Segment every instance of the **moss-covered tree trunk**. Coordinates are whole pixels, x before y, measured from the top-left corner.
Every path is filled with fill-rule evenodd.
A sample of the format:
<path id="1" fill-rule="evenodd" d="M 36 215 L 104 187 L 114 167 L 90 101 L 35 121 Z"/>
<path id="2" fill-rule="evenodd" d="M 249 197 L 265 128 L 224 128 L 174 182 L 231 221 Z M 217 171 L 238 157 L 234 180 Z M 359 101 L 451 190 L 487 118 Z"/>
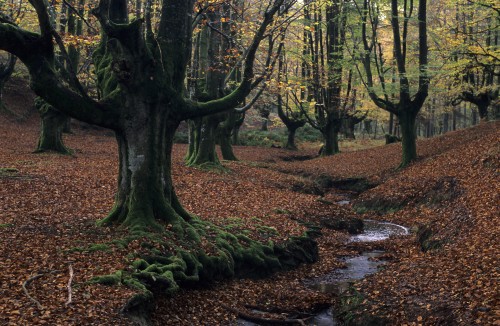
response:
<path id="1" fill-rule="evenodd" d="M 187 156 L 186 165 L 193 166 L 205 164 L 221 165 L 216 150 L 217 132 L 217 128 L 220 122 L 221 117 L 218 115 L 205 117 L 194 122 L 194 128 L 191 129 L 191 139 L 194 143 L 189 146 L 189 151 Z"/>
<path id="2" fill-rule="evenodd" d="M 174 191 L 171 173 L 171 152 L 173 144 L 173 138 L 178 124 L 159 119 L 161 112 L 160 108 L 152 110 L 145 105 L 135 105 L 135 110 L 142 110 L 144 114 L 136 118 L 134 122 L 126 125 L 124 130 L 115 132 L 118 144 L 120 165 L 119 166 L 118 189 L 113 210 L 107 218 L 101 221 L 101 224 L 118 224 L 135 229 L 159 228 L 159 221 L 177 225 L 183 220 L 189 220 L 190 216 L 181 206 Z"/>
<path id="3" fill-rule="evenodd" d="M 220 124 L 218 129 L 219 141 L 222 156 L 224 160 L 236 161 L 238 160 L 233 150 L 232 143 L 232 135 L 237 125 L 241 125 L 243 119 L 242 114 L 232 111 L 226 114 L 226 119 Z"/>
<path id="4" fill-rule="evenodd" d="M 240 139 L 239 138 L 239 134 L 241 126 L 242 126 L 245 119 L 245 112 L 243 112 L 239 114 L 239 118 L 234 125 L 233 128 L 231 135 L 231 144 L 234 145 L 241 145 Z"/>
<path id="5" fill-rule="evenodd" d="M 70 154 L 70 152 L 64 145 L 62 136 L 64 125 L 67 119 L 67 116 L 57 111 L 49 104 L 40 98 L 35 99 L 35 105 L 38 109 L 41 120 L 40 134 L 38 143 L 35 152 L 54 152 L 64 154 Z"/>

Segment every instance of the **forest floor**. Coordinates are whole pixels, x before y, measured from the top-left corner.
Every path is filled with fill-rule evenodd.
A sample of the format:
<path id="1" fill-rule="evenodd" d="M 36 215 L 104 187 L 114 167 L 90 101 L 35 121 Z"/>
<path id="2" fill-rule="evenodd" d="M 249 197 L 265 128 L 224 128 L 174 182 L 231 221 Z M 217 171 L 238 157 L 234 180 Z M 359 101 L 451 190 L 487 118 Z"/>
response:
<path id="1" fill-rule="evenodd" d="M 346 244 L 348 234 L 324 228 L 318 240 L 320 261 L 286 272 L 280 272 L 262 280 L 236 279 L 218 282 L 204 288 L 180 290 L 174 297 L 157 299 L 153 320 L 156 325 L 231 325 L 236 321 L 235 309 L 243 312 L 252 306 L 293 311 L 317 311 L 332 305 L 353 316 L 366 314 L 379 316 L 392 325 L 499 325 L 499 201 L 500 123 L 490 122 L 465 130 L 418 142 L 419 160 L 405 169 L 397 170 L 400 158 L 400 144 L 395 144 L 356 151 L 349 151 L 327 158 L 315 158 L 316 151 L 312 149 L 293 152 L 272 148 L 235 147 L 238 162 L 224 162 L 225 171 L 209 171 L 186 167 L 183 163 L 186 145 L 175 145 L 173 170 L 176 189 L 185 207 L 202 218 L 218 224 L 237 223 L 258 236 L 255 220 L 277 230 L 270 240 L 280 243 L 304 231 L 298 220 L 317 222 L 326 219 L 356 217 L 394 222 L 410 228 L 412 235 L 369 244 Z M 87 283 L 92 277 L 112 273 L 127 266 L 127 249 L 102 245 L 123 236 L 125 231 L 95 226 L 95 221 L 106 216 L 112 206 L 117 177 L 117 153 L 115 138 L 108 131 L 77 128 L 65 137 L 65 142 L 75 155 L 33 154 L 39 131 L 39 120 L 31 107 L 32 97 L 20 80 L 15 79 L 8 86 L 5 97 L 8 108 L 26 117 L 20 120 L 8 113 L 0 113 L 0 325 L 85 325 L 128 325 L 132 322 L 119 314 L 119 309 L 134 291 L 124 286 L 106 286 Z M 344 265 L 340 258 L 370 249 L 384 249 L 387 263 L 382 270 L 355 284 L 351 294 L 357 298 L 356 304 L 342 306 L 338 297 L 313 291 L 304 285 L 303 280 L 325 274 Z M 353 178 L 364 178 L 372 187 L 358 192 L 337 189 Z M 72 301 L 68 304 L 68 283 L 71 278 Z M 347 205 L 336 204 L 347 196 L 352 202 Z"/>

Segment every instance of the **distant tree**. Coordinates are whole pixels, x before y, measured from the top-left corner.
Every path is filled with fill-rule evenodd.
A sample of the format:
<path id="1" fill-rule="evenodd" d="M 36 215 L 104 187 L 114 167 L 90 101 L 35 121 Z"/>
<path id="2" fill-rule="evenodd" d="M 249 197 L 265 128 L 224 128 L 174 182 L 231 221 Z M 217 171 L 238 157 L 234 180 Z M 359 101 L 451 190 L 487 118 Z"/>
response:
<path id="1" fill-rule="evenodd" d="M 324 144 L 321 152 L 322 156 L 332 155 L 339 152 L 338 137 L 342 121 L 342 83 L 344 68 L 344 51 L 346 31 L 347 10 L 349 5 L 349 1 L 323 1 L 307 0 L 308 5 L 304 13 L 305 20 L 303 46 L 302 78 L 305 83 L 297 102 L 310 125 L 321 132 Z M 309 114 L 310 108 L 315 114 Z M 309 109 L 304 104 L 309 104 Z"/>
<path id="2" fill-rule="evenodd" d="M 416 55 L 418 64 L 418 75 L 417 90 L 412 92 L 415 82 L 411 81 L 410 67 L 411 61 L 408 43 L 410 22 L 414 19 L 415 1 L 405 1 L 401 4 L 398 0 L 390 0 L 390 11 L 384 14 L 389 19 L 392 32 L 392 44 L 382 42 L 381 35 L 382 16 L 378 1 L 374 0 L 354 1 L 361 21 L 361 48 L 357 47 L 357 43 L 354 39 L 354 51 L 362 66 L 359 70 L 369 95 L 373 102 L 379 107 L 397 116 L 402 136 L 402 158 L 400 167 L 404 167 L 417 158 L 416 137 L 416 118 L 427 97 L 429 89 L 428 63 L 427 26 L 427 0 L 418 1 L 417 25 L 418 29 L 418 34 L 417 38 L 418 50 Z M 387 74 L 392 70 L 387 65 L 383 54 L 388 52 L 393 52 L 397 70 L 397 80 L 395 84 L 388 82 Z M 392 89 L 397 90 L 396 98 L 391 97 Z M 388 51 L 387 47 L 392 48 L 393 51 Z"/>
<path id="3" fill-rule="evenodd" d="M 39 113 L 41 120 L 41 124 L 39 140 L 35 152 L 41 153 L 42 152 L 54 152 L 62 154 L 70 154 L 71 152 L 64 145 L 62 137 L 64 124 L 67 119 L 66 115 L 62 114 L 41 98 L 37 97 L 35 100 L 35 106 Z"/>
<path id="4" fill-rule="evenodd" d="M 457 40 L 461 40 L 451 51 L 449 66 L 445 71 L 450 72 L 454 78 L 452 88 L 456 97 L 452 100 L 454 105 L 459 105 L 462 101 L 471 103 L 477 107 L 481 120 L 488 120 L 488 109 L 494 104 L 498 105 L 498 101 L 500 90 L 500 58 L 499 29 L 500 19 L 498 7 L 487 1 L 460 1 L 455 4 L 455 25 L 451 29 L 451 33 Z"/>
<path id="5" fill-rule="evenodd" d="M 245 2 L 241 0 L 214 2 L 205 17 L 200 23 L 199 32 L 195 39 L 195 49 L 191 66 L 190 80 L 191 92 L 198 101 L 208 101 L 221 98 L 231 92 L 241 80 L 241 54 L 245 52 L 239 41 L 243 36 L 242 26 L 244 18 L 241 12 Z M 245 108 L 234 108 L 235 112 L 226 112 L 208 116 L 190 121 L 190 144 L 186 158 L 187 165 L 200 165 L 208 163 L 219 166 L 220 162 L 215 149 L 217 141 L 221 144 L 223 157 L 227 160 L 236 160 L 230 140 L 231 134 L 239 120 L 242 112 L 249 109 L 256 101 L 251 101 Z M 273 54 L 278 28 L 273 28 L 267 36 L 268 44 L 267 55 L 260 54 L 259 58 L 265 62 L 263 69 L 266 75 L 270 74 L 274 65 Z M 259 83 L 252 83 L 251 88 L 257 87 Z M 261 92 L 257 92 L 256 97 L 260 96 Z M 281 26 L 281 21 L 276 25 Z"/>

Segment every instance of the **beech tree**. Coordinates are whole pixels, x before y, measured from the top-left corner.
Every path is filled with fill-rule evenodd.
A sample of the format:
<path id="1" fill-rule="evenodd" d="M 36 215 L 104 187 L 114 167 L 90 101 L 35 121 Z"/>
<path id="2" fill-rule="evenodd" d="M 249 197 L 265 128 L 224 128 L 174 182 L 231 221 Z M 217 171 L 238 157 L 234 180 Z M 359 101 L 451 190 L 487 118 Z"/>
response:
<path id="1" fill-rule="evenodd" d="M 444 72 L 453 76 L 451 88 L 452 104 L 457 105 L 465 101 L 477 106 L 481 121 L 488 120 L 488 108 L 497 101 L 500 93 L 499 83 L 500 79 L 499 25 L 500 21 L 498 7 L 492 3 L 480 1 L 457 1 L 454 8 L 455 12 L 455 21 L 453 25 L 445 27 L 450 29 L 450 36 L 454 38 L 454 42 L 450 42 L 454 47 L 448 50 L 448 57 L 449 61 Z"/>
<path id="2" fill-rule="evenodd" d="M 28 0 L 37 13 L 40 33 L 24 30 L 5 18 L 0 18 L 0 48 L 17 56 L 28 68 L 31 78 L 31 86 L 35 93 L 59 111 L 79 120 L 113 130 L 117 139 L 119 154 L 119 169 L 118 186 L 114 208 L 100 224 L 117 224 L 133 229 L 160 228 L 160 221 L 181 227 L 175 229 L 182 233 L 182 222 L 194 218 L 182 206 L 176 195 L 171 174 L 171 154 L 175 130 L 181 121 L 223 112 L 233 108 L 243 101 L 250 91 L 254 79 L 253 64 L 258 47 L 274 17 L 285 0 L 273 0 L 266 3 L 263 18 L 256 30 L 243 62 L 242 81 L 231 93 L 221 98 L 204 102 L 195 102 L 184 97 L 186 68 L 190 59 L 193 21 L 195 17 L 194 0 L 164 0 L 159 9 L 158 21 L 153 24 L 151 2 L 147 3 L 144 17 L 129 19 L 127 0 L 101 0 L 92 12 L 100 24 L 101 40 L 93 56 L 98 88 L 101 95 L 101 99 L 95 99 L 85 93 L 79 81 L 72 75 L 67 83 L 61 76 L 61 70 L 56 68 L 55 41 L 59 37 L 51 22 L 48 3 L 43 0 Z"/>
<path id="3" fill-rule="evenodd" d="M 288 72 L 288 61 L 287 50 L 280 54 L 278 62 L 277 81 L 278 86 L 276 95 L 277 99 L 277 104 L 278 116 L 285 125 L 287 129 L 287 141 L 283 148 L 293 150 L 298 150 L 295 140 L 296 131 L 306 124 L 306 120 L 299 108 L 294 108 L 295 104 L 289 90 L 281 85 L 289 85 Z"/>
<path id="4" fill-rule="evenodd" d="M 324 142 L 321 152 L 322 156 L 332 155 L 339 152 L 338 136 L 342 121 L 342 83 L 344 67 L 344 50 L 346 30 L 346 17 L 348 5 L 348 0 L 336 1 L 330 1 L 308 0 L 309 5 L 304 12 L 305 23 L 304 27 L 302 77 L 307 83 L 307 87 L 302 88 L 301 97 L 297 101 L 310 125 L 322 133 Z M 301 103 L 308 103 L 314 106 L 314 115 L 308 113 L 308 109 Z"/>
<path id="5" fill-rule="evenodd" d="M 389 20 L 392 31 L 392 44 L 383 44 L 380 35 L 382 17 L 380 7 L 376 1 L 371 0 L 353 1 L 361 19 L 361 49 L 356 46 L 356 39 L 353 43 L 356 57 L 361 61 L 362 68 L 358 70 L 362 78 L 371 99 L 377 106 L 397 116 L 400 125 L 402 138 L 402 159 L 400 167 L 404 167 L 417 158 L 416 139 L 416 118 L 427 97 L 429 89 L 426 11 L 427 0 L 418 0 L 417 26 L 418 30 L 418 53 L 417 57 L 418 67 L 416 91 L 412 91 L 416 84 L 410 79 L 410 71 L 409 67 L 411 60 L 408 46 L 410 22 L 414 17 L 415 5 L 414 1 L 405 1 L 401 3 L 397 0 L 390 0 L 390 12 L 385 13 Z M 386 67 L 385 53 L 390 52 L 387 47 L 391 48 L 397 68 L 397 75 L 396 82 L 391 84 L 386 75 L 392 70 Z M 392 97 L 392 90 L 397 90 L 396 96 Z M 381 90 L 377 92 L 377 86 Z"/>

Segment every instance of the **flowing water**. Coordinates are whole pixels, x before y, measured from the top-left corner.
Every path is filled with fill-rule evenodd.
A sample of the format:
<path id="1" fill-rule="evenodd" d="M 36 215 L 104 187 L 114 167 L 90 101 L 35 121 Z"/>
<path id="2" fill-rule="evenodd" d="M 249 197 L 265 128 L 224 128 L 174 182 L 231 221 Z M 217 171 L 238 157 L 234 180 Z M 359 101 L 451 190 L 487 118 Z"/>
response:
<path id="1" fill-rule="evenodd" d="M 368 275 L 375 273 L 384 262 L 376 259 L 385 252 L 376 250 L 362 253 L 361 255 L 344 258 L 346 268 L 334 270 L 330 273 L 316 278 L 304 280 L 305 285 L 313 289 L 325 293 L 332 293 L 341 294 L 347 290 L 352 283 L 363 278 Z M 405 235 L 409 234 L 408 228 L 393 223 L 370 220 L 364 220 L 364 232 L 360 234 L 351 236 L 348 242 L 369 242 L 385 240 L 394 235 Z M 310 320 L 309 325 L 326 326 L 334 326 L 340 324 L 335 319 L 332 309 L 328 309 L 320 313 Z M 258 324 L 239 319 L 236 325 L 249 326 L 259 325 Z"/>

